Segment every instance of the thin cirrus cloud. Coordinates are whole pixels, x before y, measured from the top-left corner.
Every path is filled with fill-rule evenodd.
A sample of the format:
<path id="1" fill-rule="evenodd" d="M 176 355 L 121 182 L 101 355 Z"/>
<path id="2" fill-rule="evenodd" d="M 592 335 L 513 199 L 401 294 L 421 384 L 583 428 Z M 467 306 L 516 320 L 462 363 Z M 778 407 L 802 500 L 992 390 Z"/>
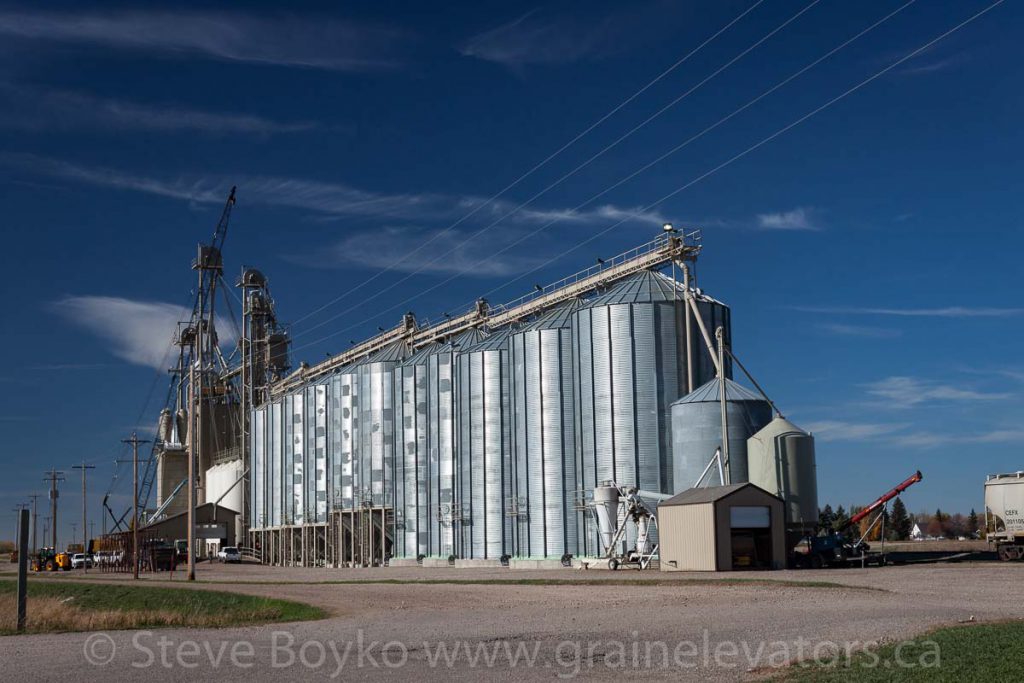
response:
<path id="1" fill-rule="evenodd" d="M 835 420 L 825 420 L 821 421 L 808 423 L 805 427 L 818 438 L 823 441 L 837 441 L 870 439 L 892 434 L 906 428 L 907 424 L 854 422 Z"/>
<path id="2" fill-rule="evenodd" d="M 218 135 L 242 134 L 265 135 L 303 132 L 319 128 L 318 124 L 308 121 L 282 122 L 254 115 L 213 112 L 173 105 L 152 105 L 117 99 L 102 98 L 87 94 L 62 90 L 7 85 L 0 87 L 0 93 L 6 97 L 9 104 L 0 113 L 0 125 L 27 130 L 102 128 L 119 131 L 127 129 L 169 132 L 200 132 Z"/>
<path id="3" fill-rule="evenodd" d="M 574 62 L 598 55 L 608 43 L 612 28 L 607 20 L 579 19 L 575 21 L 568 21 L 536 11 L 532 11 L 513 20 L 470 38 L 459 50 L 463 55 L 501 64 L 510 67 L 520 67 L 533 64 L 553 64 Z"/>
<path id="4" fill-rule="evenodd" d="M 865 387 L 870 395 L 885 399 L 889 406 L 906 408 L 933 402 L 970 402 L 1008 399 L 1011 395 L 1007 393 L 983 392 L 924 379 L 902 376 L 893 376 L 878 381 L 866 384 Z"/>
<path id="5" fill-rule="evenodd" d="M 1024 437 L 1024 430 L 1016 429 L 993 429 L 984 431 L 961 433 L 936 430 L 930 431 L 907 431 L 910 425 L 906 423 L 883 423 L 838 421 L 833 420 L 808 423 L 806 427 L 821 442 L 840 442 L 845 441 L 862 442 L 869 441 L 904 448 L 930 449 L 942 446 L 955 445 L 1019 443 Z"/>
<path id="6" fill-rule="evenodd" d="M 407 37 L 403 31 L 387 27 L 333 19 L 298 18 L 289 16 L 259 17 L 239 13 L 186 11 L 39 12 L 0 10 L 0 35 L 29 40 L 92 46 L 177 57 L 198 57 L 223 61 L 311 68 L 338 71 L 358 71 L 377 70 L 396 66 Z"/>
<path id="7" fill-rule="evenodd" d="M 67 296 L 52 304 L 52 309 L 62 317 L 108 343 L 111 354 L 130 363 L 158 369 L 165 369 L 178 323 L 186 319 L 190 310 L 181 306 L 164 302 L 138 300 L 109 296 Z M 221 344 L 230 343 L 233 339 L 230 323 L 222 319 L 217 327 Z"/>
<path id="8" fill-rule="evenodd" d="M 285 260 L 307 266 L 326 268 L 353 266 L 370 269 L 386 269 L 396 272 L 409 272 L 442 274 L 461 273 L 486 277 L 506 276 L 530 270 L 543 262 L 535 246 L 528 253 L 518 252 L 495 254 L 505 245 L 513 242 L 519 235 L 507 230 L 498 231 L 485 240 L 467 240 L 464 232 L 452 229 L 434 231 L 407 227 L 388 227 L 378 230 L 362 232 L 346 237 L 330 247 L 318 249 L 313 253 L 288 255 Z M 381 250 L 381 244 L 389 244 L 389 249 Z"/>
<path id="9" fill-rule="evenodd" d="M 812 210 L 805 207 L 798 207 L 788 211 L 759 214 L 757 218 L 758 227 L 767 230 L 810 231 L 816 231 L 821 229 L 812 219 Z"/>
<path id="10" fill-rule="evenodd" d="M 237 184 L 245 201 L 257 204 L 306 210 L 331 218 L 356 218 L 443 222 L 461 218 L 486 200 L 479 197 L 462 197 L 433 193 L 383 193 L 361 189 L 343 183 L 266 176 L 240 177 L 231 180 L 201 176 L 160 179 L 103 167 L 85 166 L 61 160 L 25 154 L 0 154 L 0 163 L 40 175 L 102 187 L 150 194 L 202 204 L 222 204 L 231 184 Z M 603 222 L 615 222 L 627 218 L 636 225 L 662 225 L 666 219 L 658 213 L 635 208 L 603 205 L 587 210 L 518 208 L 513 202 L 495 201 L 473 219 L 489 224 L 501 219 L 505 225 L 538 225 L 555 221 L 572 225 L 585 225 Z"/>
<path id="11" fill-rule="evenodd" d="M 955 306 L 928 308 L 857 307 L 827 306 L 789 306 L 791 310 L 809 313 L 864 315 L 935 318 L 999 318 L 1016 317 L 1024 314 L 1024 308 L 992 307 L 973 307 Z"/>
<path id="12" fill-rule="evenodd" d="M 888 339 L 900 337 L 903 334 L 901 330 L 889 328 L 867 326 L 851 325 L 839 323 L 823 323 L 818 328 L 829 334 L 839 336 L 869 339 Z"/>

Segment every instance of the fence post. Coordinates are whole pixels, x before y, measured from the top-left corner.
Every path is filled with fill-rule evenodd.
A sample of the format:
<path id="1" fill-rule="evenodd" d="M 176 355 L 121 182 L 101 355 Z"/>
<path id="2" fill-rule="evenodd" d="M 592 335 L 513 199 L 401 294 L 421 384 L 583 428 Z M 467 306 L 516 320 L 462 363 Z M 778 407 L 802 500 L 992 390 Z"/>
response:
<path id="1" fill-rule="evenodd" d="M 17 624 L 17 631 L 22 632 L 26 629 L 27 606 L 27 579 L 28 545 L 29 513 L 28 509 L 22 509 L 19 514 L 18 564 L 17 603 L 18 607 Z"/>

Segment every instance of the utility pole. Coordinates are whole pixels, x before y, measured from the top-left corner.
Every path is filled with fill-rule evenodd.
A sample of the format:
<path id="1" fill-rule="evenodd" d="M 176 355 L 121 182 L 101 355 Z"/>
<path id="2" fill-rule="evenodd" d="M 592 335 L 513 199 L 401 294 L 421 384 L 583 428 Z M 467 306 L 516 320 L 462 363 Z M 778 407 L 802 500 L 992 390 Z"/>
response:
<path id="1" fill-rule="evenodd" d="M 83 562 L 83 569 L 87 574 L 88 566 L 88 556 L 89 552 L 88 543 L 87 505 L 86 486 L 86 474 L 88 469 L 95 469 L 95 465 L 88 465 L 84 460 L 80 465 L 74 465 L 72 469 L 80 469 L 82 474 L 82 519 L 83 541 L 83 554 L 86 558 Z"/>
<path id="2" fill-rule="evenodd" d="M 15 547 L 17 547 L 20 531 L 21 515 L 22 511 L 28 508 L 28 504 L 24 503 L 20 503 L 11 508 L 15 515 L 16 522 L 14 540 Z"/>
<path id="3" fill-rule="evenodd" d="M 51 505 L 50 524 L 50 530 L 52 537 L 52 547 L 55 553 L 57 550 L 57 502 L 59 495 L 57 484 L 60 481 L 64 481 L 63 472 L 52 469 L 43 480 L 50 482 L 50 489 L 49 496 Z"/>
<path id="4" fill-rule="evenodd" d="M 37 503 L 37 499 L 40 497 L 39 494 L 32 494 L 28 497 L 32 500 L 32 549 L 35 553 L 38 549 L 38 524 Z"/>
<path id="5" fill-rule="evenodd" d="M 194 357 L 190 363 L 189 373 L 188 402 L 189 428 L 188 426 L 189 442 L 187 453 L 188 460 L 187 531 L 187 581 L 195 581 L 195 516 L 196 494 L 196 462 L 198 445 L 202 437 L 198 430 L 200 425 L 197 413 L 200 408 L 195 387 L 196 375 Z"/>
<path id="6" fill-rule="evenodd" d="M 133 579 L 137 580 L 139 577 L 139 545 L 138 532 L 139 522 L 138 497 L 138 444 L 149 443 L 148 440 L 139 440 L 135 431 L 129 439 L 123 439 L 122 442 L 131 444 L 133 449 L 133 455 L 132 459 L 133 467 L 133 513 L 132 536 Z"/>

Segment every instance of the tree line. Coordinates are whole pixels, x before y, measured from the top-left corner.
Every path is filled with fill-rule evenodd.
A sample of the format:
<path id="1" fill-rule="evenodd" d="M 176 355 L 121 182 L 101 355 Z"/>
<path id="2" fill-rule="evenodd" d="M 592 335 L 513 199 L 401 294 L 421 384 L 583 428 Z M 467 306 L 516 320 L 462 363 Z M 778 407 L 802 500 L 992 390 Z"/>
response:
<path id="1" fill-rule="evenodd" d="M 884 527 L 885 540 L 910 540 L 916 524 L 924 537 L 954 539 L 962 537 L 967 538 L 984 538 L 984 521 L 973 508 L 967 516 L 960 513 L 948 514 L 939 509 L 932 513 L 925 512 L 909 513 L 900 498 L 896 498 L 891 507 L 887 507 L 882 514 L 882 519 L 876 523 L 877 513 L 869 515 L 858 523 L 858 528 L 850 531 L 858 536 L 867 536 L 866 540 L 875 541 L 881 540 Z M 823 529 L 840 530 L 847 527 L 849 519 L 863 509 L 865 506 L 852 506 L 848 512 L 842 505 L 834 509 L 828 504 L 819 509 L 819 527 Z"/>

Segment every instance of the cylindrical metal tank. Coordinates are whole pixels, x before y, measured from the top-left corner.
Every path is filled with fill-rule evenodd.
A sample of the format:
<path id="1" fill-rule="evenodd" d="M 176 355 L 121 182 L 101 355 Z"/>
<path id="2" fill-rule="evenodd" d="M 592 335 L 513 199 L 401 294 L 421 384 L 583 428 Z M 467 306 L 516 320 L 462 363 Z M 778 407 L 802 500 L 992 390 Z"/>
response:
<path id="1" fill-rule="evenodd" d="M 243 470 L 241 459 L 216 465 L 205 472 L 207 495 L 210 503 L 216 503 L 220 506 L 241 513 L 243 499 L 241 478 Z"/>
<path id="2" fill-rule="evenodd" d="M 721 382 L 716 378 L 671 405 L 673 460 L 677 493 L 693 487 L 722 443 Z M 726 380 L 726 397 L 729 439 L 729 483 L 739 483 L 748 481 L 747 454 L 747 439 L 772 420 L 772 408 L 764 397 L 731 380 Z M 704 483 L 718 484 L 717 468 L 705 478 Z"/>
<path id="3" fill-rule="evenodd" d="M 455 505 L 459 508 L 457 528 L 461 529 L 459 557 L 497 559 L 506 554 L 511 544 L 511 525 L 507 523 L 504 504 L 511 490 L 510 484 L 511 440 L 510 436 L 509 347 L 510 329 L 505 329 L 476 344 L 463 349 L 456 357 L 459 480 Z"/>
<path id="4" fill-rule="evenodd" d="M 459 512 L 452 509 L 455 496 L 457 471 L 455 466 L 456 438 L 454 360 L 459 350 L 483 339 L 482 332 L 470 330 L 444 342 L 435 343 L 418 350 L 393 371 L 396 401 L 395 423 L 397 450 L 396 462 L 402 471 L 395 476 L 397 490 L 396 509 L 401 509 L 404 532 L 398 532 L 405 539 L 396 549 L 396 557 L 436 556 L 446 557 L 456 552 L 453 525 L 458 523 Z"/>
<path id="5" fill-rule="evenodd" d="M 356 498 L 369 503 L 374 508 L 386 508 L 395 509 L 395 439 L 394 409 L 396 402 L 393 374 L 396 367 L 409 353 L 407 345 L 403 342 L 398 342 L 353 365 L 357 377 L 359 418 L 358 439 L 353 442 L 353 459 L 358 464 L 354 481 Z M 392 537 L 394 529 L 388 529 L 387 534 Z"/>
<path id="6" fill-rule="evenodd" d="M 357 491 L 358 465 L 355 455 L 358 447 L 360 419 L 358 372 L 351 366 L 345 366 L 331 379 L 337 391 L 333 396 L 336 424 L 333 428 L 338 430 L 333 466 L 338 486 L 335 490 L 335 505 L 342 510 L 351 510 L 360 504 L 360 499 Z"/>
<path id="7" fill-rule="evenodd" d="M 250 445 L 251 461 L 250 466 L 251 470 L 250 481 L 251 490 L 250 497 L 249 525 L 253 528 L 264 528 L 267 524 L 266 504 L 267 468 L 266 449 L 267 411 L 266 407 L 261 407 L 252 411 Z"/>
<path id="8" fill-rule="evenodd" d="M 818 506 L 815 449 L 813 436 L 782 417 L 777 417 L 747 440 L 747 454 L 749 481 L 784 500 L 787 528 L 809 530 L 818 524 Z"/>
<path id="9" fill-rule="evenodd" d="M 186 451 L 180 448 L 161 449 L 157 457 L 157 505 L 161 506 L 167 501 L 178 486 L 188 475 L 188 457 Z M 164 514 L 170 516 L 187 511 L 187 486 L 181 488 L 169 506 L 165 509 Z"/>
<path id="10" fill-rule="evenodd" d="M 600 547 L 596 549 L 595 554 L 609 550 L 618 524 L 619 498 L 620 498 L 619 489 L 613 486 L 611 482 L 603 482 L 593 491 L 593 502 L 595 514 L 597 518 Z"/>
<path id="11" fill-rule="evenodd" d="M 577 488 L 575 458 L 574 399 L 574 372 L 571 321 L 578 304 L 574 302 L 549 312 L 522 330 L 513 334 L 510 341 L 513 467 L 510 521 L 513 525 L 513 552 L 520 557 L 561 557 L 566 554 L 579 555 L 578 519 L 583 517 L 575 508 L 574 492 Z"/>
<path id="12" fill-rule="evenodd" d="M 577 370 L 576 389 L 577 450 L 580 460 L 581 489 L 592 490 L 600 481 L 611 480 L 622 486 L 635 486 L 643 490 L 670 493 L 674 491 L 671 449 L 672 440 L 669 405 L 686 391 L 687 379 L 683 286 L 661 273 L 646 271 L 621 282 L 595 298 L 573 315 L 573 346 Z M 698 307 L 709 331 L 722 325 L 727 345 L 730 340 L 729 308 L 701 294 L 696 296 Z M 691 322 L 694 383 L 700 385 L 712 378 L 714 374 L 709 356 L 696 325 Z"/>
<path id="13" fill-rule="evenodd" d="M 397 451 L 396 465 L 401 471 L 396 474 L 398 493 L 396 500 L 396 512 L 401 511 L 401 527 L 396 538 L 395 557 L 413 557 L 430 554 L 431 491 L 429 486 L 428 453 L 428 360 L 437 345 L 432 345 L 417 351 L 393 371 L 397 401 L 395 405 L 395 423 Z"/>
<path id="14" fill-rule="evenodd" d="M 174 431 L 175 431 L 172 411 L 165 407 L 161 412 L 159 416 L 156 435 L 158 440 L 164 443 L 174 443 Z"/>

